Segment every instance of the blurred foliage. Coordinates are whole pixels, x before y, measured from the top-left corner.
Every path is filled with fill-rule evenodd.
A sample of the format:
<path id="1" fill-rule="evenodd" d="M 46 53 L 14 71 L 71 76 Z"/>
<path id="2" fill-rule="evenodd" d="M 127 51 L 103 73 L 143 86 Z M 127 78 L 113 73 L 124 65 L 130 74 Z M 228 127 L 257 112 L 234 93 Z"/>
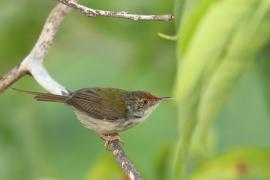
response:
<path id="1" fill-rule="evenodd" d="M 147 90 L 159 95 L 170 95 L 173 90 L 176 98 L 177 108 L 174 103 L 163 104 L 154 112 L 144 124 L 122 133 L 126 152 L 145 179 L 179 179 L 185 175 L 193 179 L 235 179 L 235 167 L 248 167 L 247 173 L 239 179 L 269 179 L 267 168 L 269 156 L 270 114 L 270 77 L 268 73 L 269 62 L 270 6 L 268 0 L 178 0 L 174 1 L 154 0 L 125 1 L 121 0 L 109 1 L 95 1 L 81 0 L 82 4 L 99 9 L 124 10 L 136 13 L 155 14 L 175 13 L 175 22 L 168 23 L 160 22 L 138 22 L 102 17 L 90 18 L 74 11 L 67 16 L 45 61 L 47 69 L 58 81 L 71 90 L 87 87 L 115 87 L 133 90 Z M 95 134 L 80 125 L 69 108 L 56 104 L 35 102 L 31 97 L 7 90 L 0 97 L 0 179 L 10 180 L 39 179 L 109 179 L 120 179 L 123 175 L 109 153 L 104 150 L 103 143 Z M 48 14 L 55 5 L 54 1 L 19 0 L 15 1 L 1 0 L 0 6 L 0 74 L 3 74 L 23 59 L 31 49 L 37 38 Z M 25 89 L 43 91 L 31 77 L 26 77 L 17 82 L 14 86 Z M 173 35 L 165 37 L 178 38 L 177 43 L 159 38 L 157 32 Z M 235 151 L 230 150 L 237 147 L 242 149 Z"/>
<path id="2" fill-rule="evenodd" d="M 198 166 L 198 163 L 191 162 L 190 160 L 197 156 L 206 160 L 212 156 L 212 152 L 213 146 L 209 145 L 214 143 L 213 140 L 208 141 L 209 131 L 219 111 L 234 87 L 236 83 L 259 53 L 269 42 L 270 34 L 270 2 L 266 0 L 241 0 L 237 1 L 231 0 L 217 1 L 209 0 L 203 1 L 184 1 L 188 9 L 183 11 L 180 20 L 180 26 L 177 33 L 179 38 L 177 45 L 177 52 L 179 63 L 177 73 L 175 89 L 175 94 L 178 104 L 178 109 L 180 120 L 180 135 L 176 155 L 177 159 L 174 163 L 175 167 L 173 174 L 173 179 L 186 178 L 187 170 L 194 166 Z M 183 1 L 177 1 L 182 6 Z"/>
<path id="3" fill-rule="evenodd" d="M 244 180 L 242 179 L 249 180 L 264 180 L 270 179 L 270 170 L 269 172 L 270 164 L 270 149 L 254 149 L 246 148 L 232 151 L 206 163 L 189 178 L 192 180 L 207 180 L 211 179 L 228 180 Z"/>
<path id="4" fill-rule="evenodd" d="M 264 88 L 264 93 L 267 100 L 266 103 L 268 104 L 267 106 L 270 113 L 270 93 L 269 95 L 270 89 L 270 83 L 267 83 L 270 81 L 270 77 L 269 74 L 268 69 L 270 65 L 270 61 L 268 60 L 270 56 L 270 44 L 268 44 L 265 48 L 261 50 L 259 54 L 257 55 L 258 63 L 254 64 L 256 65 L 256 69 L 260 78 L 261 82 L 261 84 Z"/>
<path id="5" fill-rule="evenodd" d="M 116 180 L 123 179 L 124 174 L 118 165 L 112 157 L 111 155 L 109 156 L 107 155 L 102 159 L 97 162 L 93 168 L 89 171 L 89 175 L 87 177 L 88 180 L 102 179 L 111 180 Z"/>

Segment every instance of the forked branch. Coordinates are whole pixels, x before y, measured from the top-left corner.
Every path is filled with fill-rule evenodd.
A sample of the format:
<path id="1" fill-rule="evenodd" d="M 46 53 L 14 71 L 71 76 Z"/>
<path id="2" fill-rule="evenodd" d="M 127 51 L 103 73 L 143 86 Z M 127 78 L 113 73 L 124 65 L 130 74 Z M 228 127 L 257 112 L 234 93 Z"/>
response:
<path id="1" fill-rule="evenodd" d="M 36 43 L 30 53 L 16 66 L 6 74 L 0 78 L 0 92 L 2 92 L 22 77 L 27 74 L 31 74 L 40 85 L 48 91 L 54 94 L 63 95 L 67 94 L 68 92 L 63 86 L 58 83 L 50 76 L 45 68 L 44 69 L 43 62 L 44 58 L 52 44 L 55 36 L 64 17 L 70 10 L 70 8 L 62 4 L 58 4 L 51 12 L 48 17 L 44 25 L 40 35 Z"/>

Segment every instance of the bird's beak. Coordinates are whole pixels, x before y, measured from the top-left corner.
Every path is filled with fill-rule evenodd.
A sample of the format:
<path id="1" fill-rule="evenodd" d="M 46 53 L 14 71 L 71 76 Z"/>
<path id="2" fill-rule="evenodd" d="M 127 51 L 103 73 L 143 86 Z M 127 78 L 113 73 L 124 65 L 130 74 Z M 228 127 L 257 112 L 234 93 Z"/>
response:
<path id="1" fill-rule="evenodd" d="M 165 101 L 172 100 L 174 98 L 170 97 L 162 97 L 161 96 L 160 101 Z"/>

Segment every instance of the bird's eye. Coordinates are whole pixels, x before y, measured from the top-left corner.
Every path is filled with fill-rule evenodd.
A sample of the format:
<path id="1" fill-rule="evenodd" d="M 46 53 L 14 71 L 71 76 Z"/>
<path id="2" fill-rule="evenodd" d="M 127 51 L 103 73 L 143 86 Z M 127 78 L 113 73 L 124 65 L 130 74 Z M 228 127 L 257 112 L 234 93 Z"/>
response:
<path id="1" fill-rule="evenodd" d="M 148 100 L 144 100 L 143 103 L 144 105 L 148 104 Z"/>

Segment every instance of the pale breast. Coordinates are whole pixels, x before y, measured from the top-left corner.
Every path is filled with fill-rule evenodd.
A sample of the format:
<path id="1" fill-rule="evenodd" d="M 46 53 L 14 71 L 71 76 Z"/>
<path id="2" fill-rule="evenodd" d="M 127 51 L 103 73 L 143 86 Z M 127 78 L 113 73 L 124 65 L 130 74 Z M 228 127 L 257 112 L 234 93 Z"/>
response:
<path id="1" fill-rule="evenodd" d="M 74 111 L 77 117 L 80 121 L 85 127 L 90 129 L 94 131 L 99 134 L 107 134 L 120 132 L 132 127 L 138 124 L 143 121 L 143 119 L 127 120 L 123 119 L 119 120 L 111 121 L 96 119 L 93 118 L 82 112 L 76 110 Z"/>
<path id="2" fill-rule="evenodd" d="M 151 113 L 156 106 L 155 106 L 151 108 L 150 108 L 146 111 L 144 116 L 140 118 L 121 119 L 117 120 L 116 120 L 96 119 L 92 117 L 91 117 L 87 114 L 74 108 L 73 108 L 75 113 L 77 117 L 80 121 L 85 127 L 90 129 L 94 131 L 99 134 L 106 134 L 115 133 L 123 131 L 127 129 L 135 126 L 142 123 Z"/>

